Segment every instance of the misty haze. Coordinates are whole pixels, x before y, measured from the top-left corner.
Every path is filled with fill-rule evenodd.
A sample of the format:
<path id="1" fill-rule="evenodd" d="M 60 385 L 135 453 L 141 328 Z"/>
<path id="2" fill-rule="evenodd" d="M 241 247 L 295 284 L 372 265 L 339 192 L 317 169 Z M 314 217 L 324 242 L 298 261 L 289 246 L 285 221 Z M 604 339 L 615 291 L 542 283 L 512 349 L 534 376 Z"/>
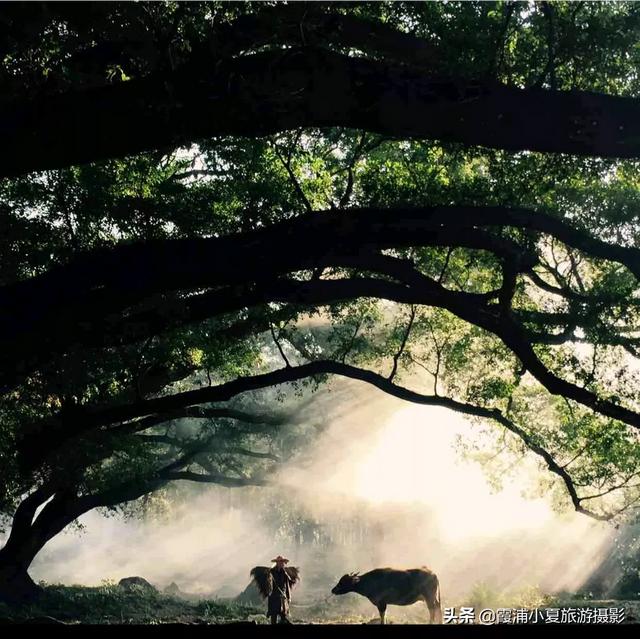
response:
<path id="1" fill-rule="evenodd" d="M 285 464 L 272 488 L 245 489 L 180 486 L 178 500 L 167 509 L 142 521 L 103 517 L 95 511 L 80 519 L 83 531 L 71 531 L 56 538 L 33 564 L 33 577 L 52 583 L 94 585 L 140 574 L 161 590 L 174 583 L 184 592 L 206 598 L 235 598 L 249 583 L 248 569 L 282 552 L 301 568 L 302 580 L 292 606 L 295 615 L 306 617 L 305 602 L 326 601 L 331 587 L 348 570 L 364 572 L 380 566 L 406 568 L 427 565 L 439 575 L 445 605 L 456 605 L 473 596 L 474 588 L 515 595 L 532 590 L 545 594 L 580 589 L 612 549 L 614 529 L 576 514 L 555 512 L 550 501 L 539 494 L 541 471 L 530 456 L 515 458 L 505 487 L 491 487 L 480 465 L 462 453 L 456 440 L 483 440 L 477 426 L 446 409 L 411 406 L 355 383 L 341 384 L 337 392 L 321 393 L 304 412 L 322 412 L 326 429 L 298 463 L 295 458 Z M 350 607 L 368 619 L 376 610 L 366 601 L 354 597 Z M 413 622 L 426 615 L 426 608 L 418 604 L 409 614 Z M 407 618 L 407 611 L 396 607 L 389 617 Z"/>

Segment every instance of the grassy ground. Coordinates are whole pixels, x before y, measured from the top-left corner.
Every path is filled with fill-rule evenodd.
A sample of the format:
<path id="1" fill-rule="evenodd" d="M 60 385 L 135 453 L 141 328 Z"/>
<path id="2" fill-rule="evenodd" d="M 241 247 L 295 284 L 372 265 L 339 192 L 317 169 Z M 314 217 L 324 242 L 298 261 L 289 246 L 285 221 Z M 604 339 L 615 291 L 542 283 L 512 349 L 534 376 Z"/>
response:
<path id="1" fill-rule="evenodd" d="M 170 623 L 209 624 L 251 620 L 259 615 L 264 618 L 264 611 L 253 607 L 208 600 L 192 601 L 135 588 L 128 591 L 114 585 L 108 584 L 99 587 L 65 586 L 47 586 L 37 602 L 29 605 L 10 606 L 0 603 L 0 619 L 18 622 L 49 617 L 67 623 L 114 624 L 153 624 Z"/>
<path id="2" fill-rule="evenodd" d="M 11 607 L 0 603 L 0 622 L 53 621 L 75 624 L 220 624 L 243 622 L 262 624 L 267 623 L 264 606 L 241 605 L 221 600 L 189 600 L 139 588 L 126 590 L 112 583 L 98 587 L 66 586 L 47 586 L 37 603 Z M 550 597 L 535 589 L 526 589 L 515 592 L 497 592 L 479 583 L 466 596 L 454 601 L 444 601 L 444 607 L 470 606 L 478 611 L 484 608 L 525 608 L 529 609 L 553 607 L 625 607 L 628 621 L 638 621 L 640 617 L 640 601 L 594 601 L 576 598 L 570 595 Z M 354 593 L 340 597 L 320 596 L 304 602 L 295 600 L 290 611 L 293 623 L 322 624 L 351 624 L 378 623 L 377 610 L 366 600 Z M 428 613 L 424 602 L 410 606 L 390 606 L 387 612 L 387 622 L 391 624 L 428 623 Z"/>

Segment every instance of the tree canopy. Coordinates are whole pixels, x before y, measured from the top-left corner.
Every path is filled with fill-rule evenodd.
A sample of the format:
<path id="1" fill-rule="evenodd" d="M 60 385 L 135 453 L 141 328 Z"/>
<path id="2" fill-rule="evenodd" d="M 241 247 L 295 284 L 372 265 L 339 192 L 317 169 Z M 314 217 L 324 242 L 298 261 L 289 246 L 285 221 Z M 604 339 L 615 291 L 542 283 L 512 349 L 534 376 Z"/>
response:
<path id="1" fill-rule="evenodd" d="M 639 450 L 640 258 L 638 217 L 640 90 L 637 76 L 640 8 L 632 2 L 262 3 L 54 3 L 9 4 L 2 14 L 0 232 L 0 443 L 3 477 L 0 504 L 12 531 L 0 555 L 0 581 L 28 584 L 27 567 L 44 543 L 87 510 L 126 503 L 178 479 L 229 485 L 264 485 L 282 460 L 300 448 L 319 428 L 281 398 L 292 387 L 304 403 L 318 384 L 335 375 L 355 379 L 407 401 L 450 408 L 502 431 L 502 446 L 538 457 L 564 504 L 598 520 L 634 517 L 640 496 Z"/>

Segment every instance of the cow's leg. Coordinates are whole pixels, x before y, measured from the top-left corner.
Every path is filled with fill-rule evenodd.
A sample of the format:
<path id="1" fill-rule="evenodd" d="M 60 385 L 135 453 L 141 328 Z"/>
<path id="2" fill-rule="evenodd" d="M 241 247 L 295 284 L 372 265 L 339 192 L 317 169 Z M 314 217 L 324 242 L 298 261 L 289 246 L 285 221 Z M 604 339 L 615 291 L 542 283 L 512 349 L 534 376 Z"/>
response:
<path id="1" fill-rule="evenodd" d="M 435 622 L 437 624 L 442 624 L 443 622 L 443 617 L 441 603 L 439 599 L 438 599 L 435 604 L 435 608 L 434 612 Z"/>
<path id="2" fill-rule="evenodd" d="M 425 595 L 424 599 L 429 611 L 430 621 L 431 624 L 442 624 L 442 613 L 439 598 L 435 597 L 432 592 L 428 595 Z"/>
<path id="3" fill-rule="evenodd" d="M 385 623 L 385 616 L 387 605 L 386 603 L 381 603 L 377 605 L 381 620 L 381 624 L 384 625 Z"/>
<path id="4" fill-rule="evenodd" d="M 429 612 L 429 622 L 432 624 L 436 623 L 435 620 L 436 613 L 436 609 L 434 605 L 434 603 L 430 598 L 426 597 L 425 598 L 425 602 L 428 608 Z"/>

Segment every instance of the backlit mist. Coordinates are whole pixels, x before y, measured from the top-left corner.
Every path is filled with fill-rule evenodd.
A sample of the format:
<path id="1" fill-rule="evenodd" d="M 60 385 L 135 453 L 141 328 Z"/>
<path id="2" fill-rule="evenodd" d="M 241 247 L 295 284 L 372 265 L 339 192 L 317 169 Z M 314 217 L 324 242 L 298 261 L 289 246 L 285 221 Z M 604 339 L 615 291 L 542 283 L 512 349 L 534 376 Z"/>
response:
<path id="1" fill-rule="evenodd" d="M 348 571 L 364 571 L 383 565 L 402 567 L 429 565 L 440 577 L 444 600 L 459 597 L 481 582 L 499 590 L 534 586 L 548 592 L 580 587 L 607 549 L 613 528 L 574 513 L 558 514 L 544 498 L 529 499 L 521 494 L 535 485 L 537 469 L 532 459 L 525 458 L 501 491 L 494 493 L 480 465 L 463 457 L 455 446 L 456 438 L 474 438 L 477 427 L 461 416 L 444 409 L 412 406 L 352 382 L 336 393 L 323 393 L 320 399 L 331 423 L 305 455 L 286 462 L 273 488 L 231 489 L 205 487 L 185 493 L 187 497 L 172 509 L 170 516 L 141 521 L 106 518 L 94 511 L 82 519 L 83 532 L 71 531 L 59 536 L 40 554 L 33 568 L 34 578 L 54 582 L 94 585 L 132 575 L 140 575 L 161 588 L 175 581 L 183 591 L 202 595 L 235 596 L 247 585 L 250 567 L 268 563 L 274 553 L 286 553 L 303 572 L 302 594 L 328 594 L 333 579 Z M 280 539 L 264 527 L 255 504 L 268 493 L 293 502 L 322 526 L 331 540 L 328 546 L 306 539 Z M 343 523 L 351 521 L 363 527 L 345 536 Z M 345 401 L 355 409 L 346 411 Z"/>

